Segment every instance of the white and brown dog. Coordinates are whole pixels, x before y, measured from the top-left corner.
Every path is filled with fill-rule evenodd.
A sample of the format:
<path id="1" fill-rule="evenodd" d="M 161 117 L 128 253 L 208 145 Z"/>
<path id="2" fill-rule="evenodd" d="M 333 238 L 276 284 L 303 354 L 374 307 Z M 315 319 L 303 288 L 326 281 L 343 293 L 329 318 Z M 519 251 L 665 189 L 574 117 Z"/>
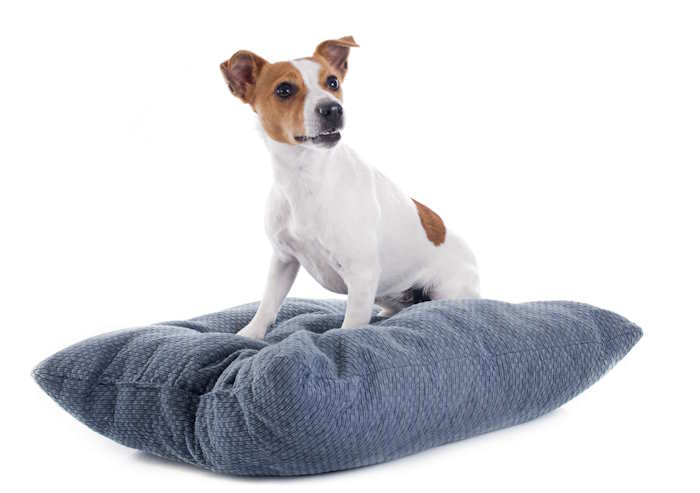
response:
<path id="1" fill-rule="evenodd" d="M 365 325 L 370 321 L 374 302 L 383 308 L 380 315 L 389 316 L 409 305 L 432 299 L 474 298 L 479 296 L 479 281 L 474 256 L 462 240 L 446 229 L 440 217 L 429 208 L 410 198 L 380 172 L 361 161 L 351 149 L 340 142 L 344 121 L 342 102 L 342 83 L 347 72 L 349 50 L 357 45 L 351 36 L 322 42 L 311 57 L 272 64 L 249 51 L 238 51 L 220 67 L 232 93 L 253 108 L 258 115 L 273 162 L 274 182 L 269 196 L 265 221 L 266 232 L 274 248 L 263 298 L 253 319 L 239 334 L 254 338 L 263 338 L 291 287 L 301 264 L 325 289 L 348 296 L 343 328 Z"/>

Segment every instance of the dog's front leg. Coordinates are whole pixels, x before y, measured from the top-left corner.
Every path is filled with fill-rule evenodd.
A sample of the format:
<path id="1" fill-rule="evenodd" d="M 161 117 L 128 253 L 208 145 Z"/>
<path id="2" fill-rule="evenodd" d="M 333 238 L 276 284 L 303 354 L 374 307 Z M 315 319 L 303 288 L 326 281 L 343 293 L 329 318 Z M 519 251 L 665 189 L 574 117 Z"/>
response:
<path id="1" fill-rule="evenodd" d="M 252 320 L 242 329 L 237 334 L 256 339 L 262 339 L 270 325 L 274 323 L 278 312 L 294 281 L 298 272 L 299 267 L 299 263 L 295 258 L 282 260 L 274 253 L 270 263 L 264 294 L 256 313 Z"/>
<path id="2" fill-rule="evenodd" d="M 348 328 L 360 326 L 368 324 L 371 318 L 378 285 L 379 273 L 378 263 L 370 268 L 366 268 L 347 273 L 344 277 L 348 292 L 347 306 L 342 328 Z"/>

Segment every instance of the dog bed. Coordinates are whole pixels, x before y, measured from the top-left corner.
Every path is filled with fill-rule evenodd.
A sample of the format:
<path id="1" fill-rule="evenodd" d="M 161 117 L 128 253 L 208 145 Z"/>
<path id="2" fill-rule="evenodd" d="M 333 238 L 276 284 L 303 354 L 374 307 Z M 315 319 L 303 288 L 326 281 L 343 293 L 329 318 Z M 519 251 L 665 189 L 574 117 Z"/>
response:
<path id="1" fill-rule="evenodd" d="M 383 462 L 436 446 L 527 421 L 555 409 L 594 383 L 632 348 L 642 335 L 640 328 L 617 314 L 575 302 L 538 302 L 515 304 L 486 300 L 435 301 L 417 304 L 388 319 L 374 317 L 371 324 L 357 329 L 340 329 L 345 305 L 339 301 L 290 299 L 284 304 L 276 323 L 262 342 L 235 335 L 253 316 L 257 304 L 250 304 L 193 319 L 107 333 L 76 344 L 43 361 L 32 373 L 39 385 L 68 412 L 94 430 L 126 446 L 224 473 L 259 476 L 303 475 L 347 469 Z"/>

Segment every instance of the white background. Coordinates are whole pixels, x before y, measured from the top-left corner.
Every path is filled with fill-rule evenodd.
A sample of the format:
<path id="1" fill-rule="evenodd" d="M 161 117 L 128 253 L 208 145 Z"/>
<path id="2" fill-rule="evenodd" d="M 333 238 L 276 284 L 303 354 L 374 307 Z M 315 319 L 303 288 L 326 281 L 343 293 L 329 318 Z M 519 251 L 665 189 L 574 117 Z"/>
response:
<path id="1" fill-rule="evenodd" d="M 0 6 L 0 202 L 1 226 L 0 303 L 3 326 L 2 483 L 29 491 L 249 491 L 283 487 L 294 491 L 519 490 L 556 491 L 697 490 L 699 294 L 698 237 L 700 138 L 700 18 L 696 1 L 508 2 L 275 2 L 15 1 Z M 646 336 L 612 372 L 588 391 L 550 415 L 530 423 L 370 468 L 309 478 L 254 480 L 223 476 L 160 460 L 115 444 L 87 429 L 54 404 L 29 378 L 31 368 L 42 359 L 69 344 L 107 330 L 194 316 L 259 298 L 269 250 L 262 226 L 262 205 L 271 178 L 269 162 L 251 110 L 230 96 L 217 67 L 237 49 L 250 49 L 273 61 L 310 55 L 318 41 L 353 34 L 361 47 L 353 50 L 345 86 L 346 141 L 414 197 L 433 208 L 472 245 L 481 266 L 484 297 L 506 300 L 575 299 L 618 311 L 644 327 Z M 304 273 L 291 291 L 295 297 L 332 297 Z"/>

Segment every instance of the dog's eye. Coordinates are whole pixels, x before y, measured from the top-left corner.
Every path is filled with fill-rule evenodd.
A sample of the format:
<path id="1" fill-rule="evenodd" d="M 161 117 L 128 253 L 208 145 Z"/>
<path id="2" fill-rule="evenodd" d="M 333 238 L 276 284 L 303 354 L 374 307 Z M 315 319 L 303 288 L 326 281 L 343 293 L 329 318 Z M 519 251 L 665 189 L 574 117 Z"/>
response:
<path id="1" fill-rule="evenodd" d="M 275 93 L 279 98 L 284 99 L 288 98 L 292 96 L 297 92 L 297 87 L 287 82 L 282 82 L 275 88 Z"/>
<path id="2" fill-rule="evenodd" d="M 332 75 L 331 75 L 327 77 L 326 82 L 327 86 L 332 90 L 335 91 L 339 89 L 339 82 L 336 76 Z"/>

